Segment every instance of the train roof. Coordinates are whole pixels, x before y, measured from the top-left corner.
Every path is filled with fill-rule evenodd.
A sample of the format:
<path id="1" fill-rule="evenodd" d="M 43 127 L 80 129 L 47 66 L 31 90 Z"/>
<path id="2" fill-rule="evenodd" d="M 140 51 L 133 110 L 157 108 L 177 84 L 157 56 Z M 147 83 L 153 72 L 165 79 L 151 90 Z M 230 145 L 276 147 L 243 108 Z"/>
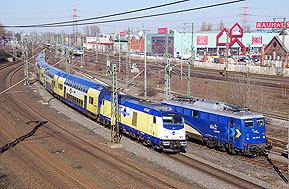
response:
<path id="1" fill-rule="evenodd" d="M 137 105 L 144 106 L 144 107 L 152 109 L 163 112 L 168 112 L 172 111 L 172 108 L 166 105 L 160 104 L 161 103 L 156 103 L 148 101 L 138 98 L 126 95 L 121 95 L 120 98 L 121 101 L 125 101 L 130 102 Z"/>
<path id="2" fill-rule="evenodd" d="M 64 74 L 63 78 L 76 82 L 76 83 L 84 85 L 88 87 L 95 88 L 103 87 L 104 88 L 109 88 L 108 86 L 98 83 L 94 81 L 89 80 L 81 77 L 69 74 L 65 75 Z"/>
<path id="3" fill-rule="evenodd" d="M 84 85 L 88 87 L 98 89 L 105 88 L 109 88 L 108 86 L 104 85 L 101 84 L 94 81 L 91 81 L 87 79 L 83 78 L 70 74 L 67 73 L 61 70 L 50 65 L 43 60 L 43 55 L 41 52 L 37 57 L 36 59 L 37 63 L 38 64 L 45 69 L 48 69 L 50 74 L 51 73 L 57 75 L 69 80 L 76 82 L 76 83 Z"/>
<path id="4" fill-rule="evenodd" d="M 205 112 L 212 113 L 229 117 L 233 117 L 243 119 L 247 119 L 259 117 L 264 117 L 262 114 L 250 112 L 249 108 L 245 108 L 235 105 L 229 104 L 224 102 L 220 102 L 206 99 L 193 98 L 189 97 L 176 97 L 178 98 L 174 98 L 171 100 L 167 100 L 163 101 L 163 103 L 177 106 L 181 106 L 187 108 Z"/>

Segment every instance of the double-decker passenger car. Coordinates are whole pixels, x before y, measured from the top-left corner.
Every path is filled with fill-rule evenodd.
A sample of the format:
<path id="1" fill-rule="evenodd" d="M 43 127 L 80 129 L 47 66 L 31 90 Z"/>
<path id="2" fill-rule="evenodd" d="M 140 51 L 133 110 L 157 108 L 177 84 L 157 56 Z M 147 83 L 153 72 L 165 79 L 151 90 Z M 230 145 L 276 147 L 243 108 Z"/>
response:
<path id="1" fill-rule="evenodd" d="M 226 150 L 232 154 L 236 154 L 252 156 L 261 155 L 267 147 L 266 144 L 266 139 L 265 120 L 263 115 L 258 113 L 253 113 L 246 109 L 226 103 L 209 100 L 186 97 L 179 97 L 163 101 L 163 104 L 170 106 L 175 111 L 183 114 L 188 137 L 200 140 L 205 143 L 209 147 L 215 147 L 221 150 Z"/>

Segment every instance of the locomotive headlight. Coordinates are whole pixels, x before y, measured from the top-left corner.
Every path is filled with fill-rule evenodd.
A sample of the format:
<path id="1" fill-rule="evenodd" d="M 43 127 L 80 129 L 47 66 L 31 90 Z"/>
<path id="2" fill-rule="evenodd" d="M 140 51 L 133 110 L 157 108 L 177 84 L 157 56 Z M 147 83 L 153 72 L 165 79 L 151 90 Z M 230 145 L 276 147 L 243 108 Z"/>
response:
<path id="1" fill-rule="evenodd" d="M 249 137 L 249 134 L 245 135 L 248 137 Z"/>

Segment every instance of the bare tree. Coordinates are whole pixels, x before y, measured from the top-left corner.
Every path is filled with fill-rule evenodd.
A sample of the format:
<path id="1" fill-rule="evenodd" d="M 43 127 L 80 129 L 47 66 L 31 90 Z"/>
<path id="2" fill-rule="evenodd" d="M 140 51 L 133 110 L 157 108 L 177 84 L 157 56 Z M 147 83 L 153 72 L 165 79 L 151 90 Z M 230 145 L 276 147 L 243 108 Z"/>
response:
<path id="1" fill-rule="evenodd" d="M 5 30 L 2 24 L 0 22 L 0 37 L 3 36 L 5 36 L 6 31 Z"/>
<path id="2" fill-rule="evenodd" d="M 269 111 L 270 109 L 274 104 L 274 102 L 272 98 L 268 95 L 268 91 L 267 91 L 263 88 L 262 87 L 255 84 L 255 83 L 244 77 L 244 78 L 239 80 L 237 85 L 235 82 L 234 82 L 226 84 L 225 85 L 219 88 L 219 92 L 220 100 L 223 101 L 243 107 L 247 107 L 251 109 L 252 110 L 260 112 Z"/>
<path id="3" fill-rule="evenodd" d="M 200 31 L 207 31 L 207 23 L 204 21 L 203 20 Z"/>
<path id="4" fill-rule="evenodd" d="M 224 25 L 223 20 L 221 20 L 217 28 L 218 31 L 220 31 L 224 29 Z"/>
<path id="5" fill-rule="evenodd" d="M 207 28 L 206 31 L 212 31 L 213 30 L 213 26 L 211 22 L 210 24 L 207 24 Z"/>
<path id="6" fill-rule="evenodd" d="M 88 36 L 92 36 L 90 37 L 94 36 L 99 35 L 100 31 L 100 27 L 99 27 L 96 25 L 91 25 L 89 26 L 85 26 L 83 30 L 87 37 Z"/>

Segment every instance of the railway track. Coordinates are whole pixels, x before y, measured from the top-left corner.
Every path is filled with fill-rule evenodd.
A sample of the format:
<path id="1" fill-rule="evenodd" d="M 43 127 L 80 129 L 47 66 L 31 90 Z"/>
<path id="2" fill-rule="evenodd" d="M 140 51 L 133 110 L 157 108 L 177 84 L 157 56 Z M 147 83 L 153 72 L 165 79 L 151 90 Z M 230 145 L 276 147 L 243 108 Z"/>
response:
<path id="1" fill-rule="evenodd" d="M 38 120 L 40 119 L 47 120 L 49 124 L 50 124 L 54 127 L 43 126 L 55 133 L 59 132 L 52 128 L 56 127 L 66 134 L 56 134 L 58 139 L 63 141 L 73 147 L 79 149 L 82 153 L 86 153 L 88 155 L 92 157 L 96 160 L 101 161 L 108 166 L 109 166 L 120 172 L 120 173 L 125 175 L 139 183 L 143 186 L 151 188 L 177 188 L 172 184 L 170 184 L 167 180 L 163 180 L 159 178 L 153 174 L 143 170 L 137 166 L 128 161 L 125 161 L 121 158 L 115 155 L 111 154 L 105 150 L 97 146 L 74 134 L 49 118 L 42 113 L 36 110 L 31 106 L 21 99 L 21 97 L 17 93 L 13 94 L 21 101 L 23 105 L 21 105 L 12 97 L 13 101 L 21 108 L 22 112 L 26 112 L 26 116 L 33 120 Z M 26 110 L 28 106 L 34 113 L 33 114 Z M 68 134 L 69 138 L 66 136 Z"/>
<path id="2" fill-rule="evenodd" d="M 24 141 L 29 136 L 25 137 L 23 136 L 18 138 L 6 127 L 1 123 L 0 122 L 2 132 L 0 133 L 6 133 L 5 137 L 10 136 L 9 138 L 17 138 L 11 143 L 7 143 L 8 140 L 1 137 L 1 140 L 7 145 L 2 148 L 2 153 L 7 150 L 7 149 L 12 148 L 15 153 L 29 165 L 38 172 L 46 178 L 57 187 L 67 187 L 80 188 L 84 188 L 84 186 L 83 186 L 67 174 L 62 171 L 59 169 L 45 158 L 28 146 Z M 3 86 L 5 86 L 5 82 L 7 78 L 10 73 L 13 75 L 12 71 L 19 70 L 22 68 L 22 65 L 18 65 L 18 66 L 10 70 L 4 77 L 3 82 Z M 40 122 L 34 129 L 39 127 L 45 124 L 44 122 Z M 7 96 L 11 99 L 13 99 L 11 95 L 12 94 L 6 93 Z M 43 169 L 45 166 L 45 172 Z M 17 145 L 18 143 L 17 147 L 13 147 Z"/>
<path id="3" fill-rule="evenodd" d="M 195 169 L 212 177 L 216 179 L 226 183 L 234 187 L 243 188 L 263 188 L 263 187 L 257 184 L 242 178 L 236 176 L 214 167 L 187 156 L 187 155 L 182 154 L 178 154 L 173 156 L 168 155 L 168 157 L 188 167 Z"/>

